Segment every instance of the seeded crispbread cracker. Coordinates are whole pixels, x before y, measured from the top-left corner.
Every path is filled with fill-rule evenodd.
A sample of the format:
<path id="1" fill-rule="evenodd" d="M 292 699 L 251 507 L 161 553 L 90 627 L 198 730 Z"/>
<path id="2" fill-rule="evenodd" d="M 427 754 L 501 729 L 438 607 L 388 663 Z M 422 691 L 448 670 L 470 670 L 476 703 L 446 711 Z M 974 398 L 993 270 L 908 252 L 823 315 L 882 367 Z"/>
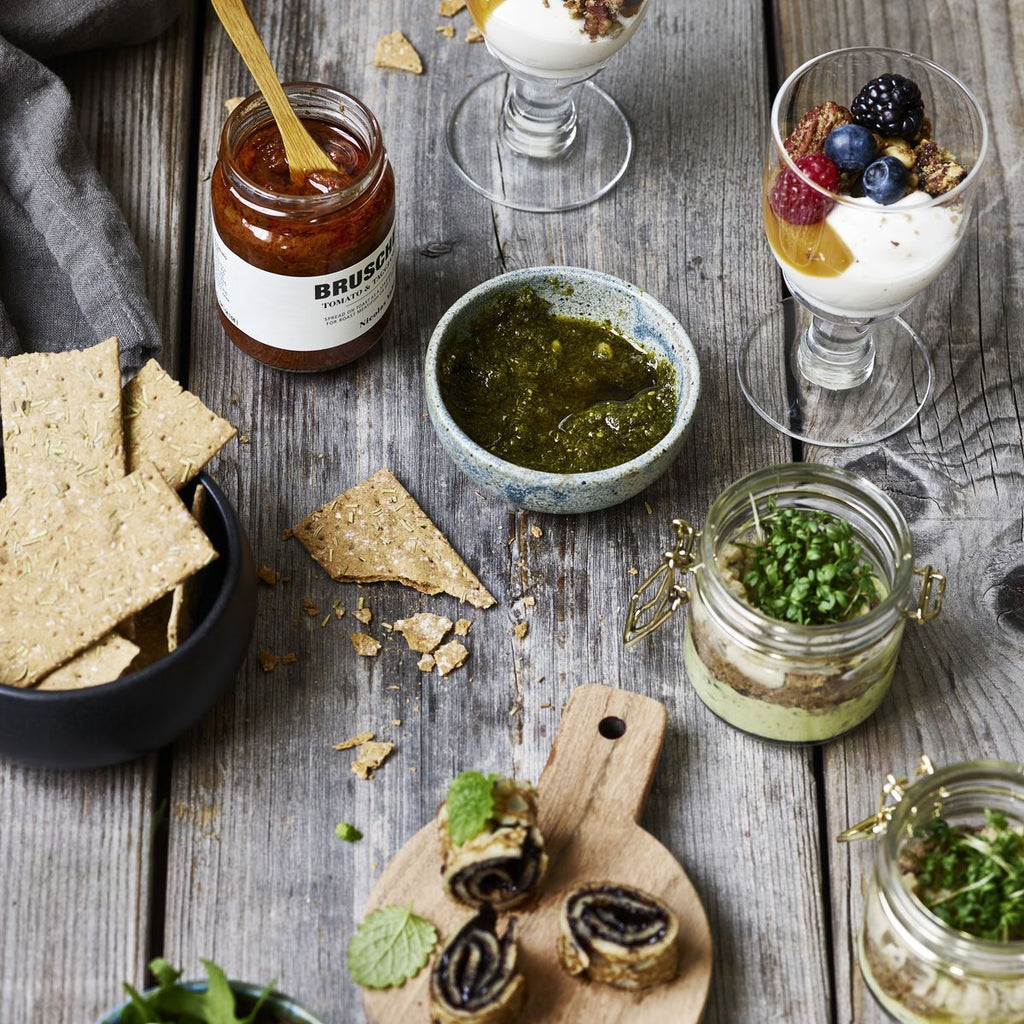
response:
<path id="1" fill-rule="evenodd" d="M 125 458 L 122 434 L 121 389 L 118 344 L 116 336 L 88 349 L 53 353 L 27 353 L 0 360 L 0 415 L 3 425 L 4 459 L 8 494 L 14 497 L 29 494 L 44 502 L 71 492 L 96 492 L 125 475 Z"/>
<path id="2" fill-rule="evenodd" d="M 480 608 L 492 607 L 496 601 L 411 496 L 389 470 L 384 469 L 337 497 L 292 528 L 292 532 L 333 579 L 343 582 L 398 582 L 427 594 L 447 593 Z"/>
<path id="3" fill-rule="evenodd" d="M 397 30 L 380 38 L 376 45 L 374 60 L 374 66 L 404 71 L 419 75 L 423 73 L 423 66 L 421 58 L 410 42 L 400 31 Z"/>
<path id="4" fill-rule="evenodd" d="M 43 678 L 36 688 L 40 690 L 66 690 L 86 688 L 112 681 L 122 675 L 139 653 L 139 648 L 133 643 L 114 631 L 98 642 Z"/>
<path id="5" fill-rule="evenodd" d="M 218 556 L 209 540 L 155 467 L 148 464 L 79 505 L 71 498 L 48 502 L 6 502 L 0 522 L 0 683 L 27 688 L 111 631 L 116 624 L 145 607 Z"/>
<path id="6" fill-rule="evenodd" d="M 200 589 L 198 577 L 193 575 L 176 586 L 172 594 L 170 611 L 167 623 L 166 650 L 171 653 L 189 636 L 195 623 L 197 597 Z M 207 502 L 208 497 L 206 488 L 201 484 L 197 484 L 191 505 L 191 514 L 201 528 L 205 529 Z"/>
<path id="7" fill-rule="evenodd" d="M 237 432 L 231 424 L 208 409 L 199 398 L 184 389 L 154 360 L 150 360 L 124 388 L 123 397 L 124 432 L 128 471 L 133 472 L 144 462 L 151 461 L 173 487 L 180 488 L 192 480 L 200 470 Z"/>

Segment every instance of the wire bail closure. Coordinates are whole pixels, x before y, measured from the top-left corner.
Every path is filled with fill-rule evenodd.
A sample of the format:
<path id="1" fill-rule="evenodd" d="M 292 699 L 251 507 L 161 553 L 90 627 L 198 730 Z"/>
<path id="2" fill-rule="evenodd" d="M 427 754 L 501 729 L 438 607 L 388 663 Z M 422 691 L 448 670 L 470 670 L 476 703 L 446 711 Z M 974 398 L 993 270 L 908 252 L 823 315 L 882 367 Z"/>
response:
<path id="1" fill-rule="evenodd" d="M 947 582 L 945 575 L 928 565 L 923 568 L 914 568 L 914 574 L 922 577 L 916 608 L 907 613 L 907 617 L 919 624 L 921 624 L 934 618 L 940 613 L 946 588 Z"/>
<path id="2" fill-rule="evenodd" d="M 904 800 L 908 786 L 912 784 L 908 777 L 897 777 L 891 771 L 885 777 L 877 811 L 869 817 L 843 831 L 837 838 L 837 842 L 844 843 L 862 839 L 871 839 L 886 833 L 888 826 L 897 806 Z M 923 753 L 913 774 L 918 777 L 934 775 L 936 769 L 931 758 Z"/>
<path id="3" fill-rule="evenodd" d="M 676 573 L 684 574 L 692 569 L 695 561 L 692 553 L 697 533 L 694 527 L 684 519 L 673 519 L 672 527 L 676 535 L 676 542 L 672 550 L 665 552 L 661 564 L 639 587 L 630 600 L 623 637 L 624 646 L 629 646 L 660 628 L 674 613 L 680 605 L 689 600 L 689 592 L 683 583 L 676 581 Z M 642 600 L 642 594 L 656 586 L 653 596 L 646 600 Z"/>

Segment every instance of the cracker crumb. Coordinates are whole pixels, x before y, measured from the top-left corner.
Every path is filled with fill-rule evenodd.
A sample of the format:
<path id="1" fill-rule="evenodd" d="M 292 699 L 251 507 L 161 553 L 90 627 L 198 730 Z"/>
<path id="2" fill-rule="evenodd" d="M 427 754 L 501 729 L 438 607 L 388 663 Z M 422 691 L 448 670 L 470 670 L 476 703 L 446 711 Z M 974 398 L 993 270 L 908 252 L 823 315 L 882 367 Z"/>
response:
<path id="1" fill-rule="evenodd" d="M 523 605 L 526 607 L 534 607 L 536 604 L 536 598 L 532 595 L 528 595 L 523 598 Z"/>
<path id="2" fill-rule="evenodd" d="M 450 39 L 455 37 L 455 29 L 454 25 L 440 25 L 435 28 L 436 32 Z"/>
<path id="3" fill-rule="evenodd" d="M 455 635 L 464 637 L 468 635 L 472 624 L 470 620 L 466 619 L 458 619 L 454 625 L 454 631 Z"/>
<path id="4" fill-rule="evenodd" d="M 628 570 L 630 575 L 635 576 L 639 574 L 639 570 L 635 567 L 632 567 Z"/>
<path id="5" fill-rule="evenodd" d="M 281 664 L 294 664 L 297 660 L 298 656 L 296 651 L 290 651 L 281 656 Z"/>
<path id="6" fill-rule="evenodd" d="M 354 748 L 373 740 L 374 733 L 367 731 L 355 735 L 332 746 L 333 750 L 342 751 Z"/>
<path id="7" fill-rule="evenodd" d="M 335 617 L 339 619 L 343 618 L 346 613 L 346 608 L 337 599 L 332 602 L 332 609 Z"/>
<path id="8" fill-rule="evenodd" d="M 238 438 L 239 443 L 247 445 L 250 443 L 250 438 L 248 434 L 241 434 Z"/>
<path id="9" fill-rule="evenodd" d="M 451 18 L 467 7 L 467 0 L 440 0 L 438 10 L 440 15 Z"/>
<path id="10" fill-rule="evenodd" d="M 279 573 L 271 567 L 261 563 L 258 568 L 258 577 L 261 582 L 271 586 L 275 585 L 279 582 L 281 578 Z"/>
<path id="11" fill-rule="evenodd" d="M 308 597 L 303 597 L 301 601 L 302 610 L 310 617 L 317 617 L 320 613 L 320 609 L 312 599 Z"/>
<path id="12" fill-rule="evenodd" d="M 435 660 L 432 654 L 426 653 L 421 657 L 417 663 L 417 666 L 421 672 L 431 672 L 435 666 Z"/>
<path id="13" fill-rule="evenodd" d="M 374 638 L 361 632 L 350 634 L 350 639 L 357 654 L 364 657 L 373 657 L 378 654 L 382 646 L 380 642 Z"/>
<path id="14" fill-rule="evenodd" d="M 394 749 L 394 743 L 386 742 L 366 742 L 359 747 L 358 758 L 350 764 L 350 768 L 360 779 L 367 780 L 372 778 L 375 770 L 379 768 L 390 755 Z"/>
<path id="15" fill-rule="evenodd" d="M 536 525 L 532 525 L 530 528 L 530 532 L 534 538 L 540 538 L 543 536 L 543 532 L 542 528 Z"/>
<path id="16" fill-rule="evenodd" d="M 402 726 L 402 719 L 398 718 L 391 719 L 391 724 L 394 726 Z"/>
<path id="17" fill-rule="evenodd" d="M 368 608 L 360 607 L 352 612 L 353 616 L 359 621 L 364 624 L 369 624 L 372 619 L 372 611 Z"/>
<path id="18" fill-rule="evenodd" d="M 282 530 L 281 537 L 282 541 L 286 541 L 290 539 L 294 536 L 294 531 L 289 527 L 287 527 Z"/>
<path id="19" fill-rule="evenodd" d="M 395 631 L 401 632 L 411 650 L 425 654 L 433 652 L 440 644 L 453 625 L 452 620 L 446 617 L 427 612 L 423 612 L 406 619 L 397 620 L 394 624 Z"/>
<path id="20" fill-rule="evenodd" d="M 374 66 L 409 72 L 418 75 L 423 73 L 423 66 L 421 58 L 411 43 L 400 31 L 397 30 L 380 38 L 376 45 L 374 60 Z"/>
<path id="21" fill-rule="evenodd" d="M 653 515 L 653 509 L 649 502 L 645 501 L 645 509 L 648 516 Z"/>
<path id="22" fill-rule="evenodd" d="M 521 640 L 527 636 L 529 629 L 529 622 L 519 622 L 513 628 L 513 632 L 516 637 Z"/>
<path id="23" fill-rule="evenodd" d="M 483 42 L 484 38 L 483 34 L 476 25 L 472 25 L 468 30 L 465 38 L 465 42 L 470 44 Z"/>
<path id="24" fill-rule="evenodd" d="M 555 705 L 550 702 L 543 702 L 538 706 L 542 709 L 553 709 Z"/>
<path id="25" fill-rule="evenodd" d="M 509 711 L 509 716 L 514 717 L 518 715 L 522 712 L 523 707 L 522 702 L 517 701 Z"/>
<path id="26" fill-rule="evenodd" d="M 262 668 L 265 673 L 269 673 L 274 671 L 281 660 L 278 656 L 268 649 L 259 650 L 258 657 Z"/>
<path id="27" fill-rule="evenodd" d="M 469 651 L 461 642 L 454 640 L 436 649 L 433 656 L 439 674 L 443 677 L 462 665 L 468 657 Z"/>

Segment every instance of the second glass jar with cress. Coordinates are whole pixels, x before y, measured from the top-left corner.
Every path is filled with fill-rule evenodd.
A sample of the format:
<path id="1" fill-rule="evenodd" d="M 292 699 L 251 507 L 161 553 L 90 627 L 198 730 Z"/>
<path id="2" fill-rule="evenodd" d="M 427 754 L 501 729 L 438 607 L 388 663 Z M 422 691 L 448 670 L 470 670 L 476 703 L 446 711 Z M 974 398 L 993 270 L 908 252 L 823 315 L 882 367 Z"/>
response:
<path id="1" fill-rule="evenodd" d="M 946 579 L 930 567 L 914 568 L 913 543 L 905 518 L 891 499 L 863 478 L 837 467 L 804 463 L 776 466 L 753 473 L 730 486 L 714 502 L 699 533 L 682 519 L 674 522 L 678 543 L 632 598 L 624 640 L 629 645 L 662 625 L 683 602 L 689 604 L 683 655 L 688 678 L 707 707 L 729 724 L 766 739 L 794 743 L 821 743 L 848 731 L 872 714 L 889 691 L 906 619 L 922 622 L 938 614 Z M 774 587 L 770 614 L 757 605 L 767 588 L 756 582 L 795 573 L 794 563 L 802 567 L 786 588 Z M 840 575 L 854 586 L 849 592 L 837 587 Z M 751 558 L 759 551 L 770 553 L 756 566 Z M 685 587 L 675 575 L 688 572 L 692 575 Z"/>
<path id="2" fill-rule="evenodd" d="M 1024 765 L 999 761 L 967 761 L 935 770 L 928 757 L 922 757 L 917 781 L 888 775 L 877 814 L 843 832 L 840 841 L 881 836 L 865 897 L 864 917 L 858 945 L 861 971 L 873 995 L 889 1016 L 902 1024 L 1022 1024 L 1024 1020 L 1024 915 L 1021 911 L 1021 875 L 1024 870 Z"/>

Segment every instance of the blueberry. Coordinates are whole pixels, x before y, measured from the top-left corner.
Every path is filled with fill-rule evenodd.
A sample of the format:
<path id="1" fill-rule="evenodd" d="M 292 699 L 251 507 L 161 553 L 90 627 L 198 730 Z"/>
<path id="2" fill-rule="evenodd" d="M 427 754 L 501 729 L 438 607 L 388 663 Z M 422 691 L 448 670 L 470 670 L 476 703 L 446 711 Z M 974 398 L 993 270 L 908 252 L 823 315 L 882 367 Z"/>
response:
<path id="1" fill-rule="evenodd" d="M 909 175 L 907 168 L 895 157 L 885 156 L 874 161 L 864 170 L 862 182 L 865 194 L 877 203 L 884 205 L 889 205 L 899 200 L 906 194 Z"/>
<path id="2" fill-rule="evenodd" d="M 824 152 L 841 170 L 856 172 L 862 171 L 874 159 L 877 149 L 874 137 L 868 129 L 853 123 L 837 127 L 830 132 L 824 144 Z"/>

